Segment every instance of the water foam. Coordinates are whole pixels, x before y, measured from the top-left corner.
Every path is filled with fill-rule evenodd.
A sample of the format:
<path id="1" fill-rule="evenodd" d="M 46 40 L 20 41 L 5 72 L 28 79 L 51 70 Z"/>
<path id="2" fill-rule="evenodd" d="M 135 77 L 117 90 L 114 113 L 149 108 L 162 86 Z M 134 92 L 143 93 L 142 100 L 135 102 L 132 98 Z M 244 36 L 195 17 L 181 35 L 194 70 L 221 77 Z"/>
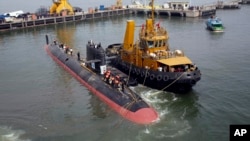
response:
<path id="1" fill-rule="evenodd" d="M 0 126 L 0 141 L 31 141 L 28 139 L 22 139 L 19 137 L 25 133 L 23 130 L 14 130 L 10 127 L 2 126 Z"/>
<path id="2" fill-rule="evenodd" d="M 146 126 L 146 128 L 140 132 L 140 134 L 136 137 L 140 140 L 143 140 L 144 135 L 157 139 L 161 139 L 174 138 L 185 135 L 185 134 L 189 133 L 192 127 L 190 126 L 189 121 L 185 119 L 187 112 L 187 106 L 186 108 L 185 106 L 180 116 L 179 114 L 176 118 L 175 111 L 171 112 L 173 110 L 170 108 L 177 108 L 172 106 L 175 105 L 181 101 L 181 98 L 172 93 L 152 89 L 142 86 L 138 86 L 140 87 L 133 88 L 133 91 L 139 93 L 142 98 L 153 107 L 156 109 L 159 115 L 159 121 L 158 121 L 154 124 L 150 126 Z M 167 120 L 161 120 L 164 119 L 167 118 Z M 160 126 L 164 124 L 166 126 Z"/>

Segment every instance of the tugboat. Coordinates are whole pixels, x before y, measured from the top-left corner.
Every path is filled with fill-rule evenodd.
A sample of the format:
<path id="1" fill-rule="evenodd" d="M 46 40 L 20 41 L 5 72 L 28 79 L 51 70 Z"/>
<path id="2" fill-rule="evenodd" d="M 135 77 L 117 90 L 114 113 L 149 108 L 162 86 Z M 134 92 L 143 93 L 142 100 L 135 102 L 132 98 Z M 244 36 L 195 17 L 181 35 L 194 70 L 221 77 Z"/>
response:
<path id="1" fill-rule="evenodd" d="M 212 16 L 208 19 L 207 18 L 206 25 L 208 30 L 215 32 L 224 32 L 224 27 L 222 22 L 220 18 Z"/>
<path id="2" fill-rule="evenodd" d="M 189 91 L 201 78 L 201 73 L 197 66 L 186 56 L 183 51 L 177 50 L 171 51 L 169 47 L 168 41 L 169 37 L 166 29 L 163 28 L 159 23 L 155 24 L 154 17 L 154 0 L 152 0 L 151 4 L 152 10 L 151 17 L 146 20 L 146 24 L 141 26 L 139 33 L 139 40 L 134 42 L 134 36 L 135 22 L 132 20 L 128 20 L 123 44 L 117 44 L 109 45 L 106 50 L 106 54 L 110 56 L 116 56 L 116 58 L 111 61 L 111 64 L 131 77 L 135 78 L 141 84 L 155 89 L 180 93 L 185 93 Z"/>
<path id="3" fill-rule="evenodd" d="M 82 59 L 79 52 L 75 53 L 68 47 L 62 44 L 58 44 L 55 40 L 54 43 L 49 43 L 48 35 L 46 35 L 46 42 L 45 49 L 49 55 L 60 65 L 71 74 L 84 85 L 94 94 L 97 96 L 114 110 L 127 119 L 133 122 L 140 124 L 149 124 L 154 122 L 158 119 L 158 115 L 156 111 L 151 107 L 137 94 L 130 89 L 129 85 L 135 85 L 135 82 L 128 78 L 128 76 L 117 69 L 109 66 L 107 63 L 108 60 L 113 58 L 112 57 L 108 58 L 105 54 L 105 51 L 101 45 L 102 44 L 95 44 L 91 41 L 89 41 L 86 47 L 87 55 L 86 59 Z"/>

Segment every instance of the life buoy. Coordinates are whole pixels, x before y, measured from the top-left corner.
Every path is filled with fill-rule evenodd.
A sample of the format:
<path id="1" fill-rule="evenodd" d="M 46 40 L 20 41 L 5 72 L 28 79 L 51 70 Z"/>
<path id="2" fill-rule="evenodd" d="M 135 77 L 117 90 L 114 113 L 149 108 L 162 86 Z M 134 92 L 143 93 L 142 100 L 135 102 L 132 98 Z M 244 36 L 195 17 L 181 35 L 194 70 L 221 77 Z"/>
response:
<path id="1" fill-rule="evenodd" d="M 155 75 L 153 74 L 150 75 L 150 80 L 153 80 L 155 77 Z"/>
<path id="2" fill-rule="evenodd" d="M 162 75 L 157 75 L 157 81 L 161 81 L 162 79 Z"/>
<path id="3" fill-rule="evenodd" d="M 164 81 L 168 81 L 169 80 L 169 76 L 168 75 L 164 75 L 163 79 Z"/>

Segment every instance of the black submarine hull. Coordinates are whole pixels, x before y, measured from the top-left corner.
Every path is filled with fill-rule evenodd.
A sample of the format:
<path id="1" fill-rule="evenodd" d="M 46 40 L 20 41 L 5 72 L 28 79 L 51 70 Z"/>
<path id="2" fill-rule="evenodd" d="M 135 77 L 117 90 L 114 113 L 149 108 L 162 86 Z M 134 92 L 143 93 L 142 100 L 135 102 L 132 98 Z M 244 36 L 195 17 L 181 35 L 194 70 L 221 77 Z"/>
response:
<path id="1" fill-rule="evenodd" d="M 126 92 L 122 92 L 114 88 L 107 84 L 102 80 L 102 76 L 96 73 L 85 67 L 77 60 L 75 56 L 71 56 L 65 53 L 62 49 L 57 46 L 59 45 L 49 44 L 47 40 L 47 45 L 45 45 L 45 49 L 48 54 L 61 66 L 71 74 L 85 86 L 94 94 L 100 98 L 104 102 L 123 117 L 133 122 L 140 124 L 148 124 L 152 123 L 158 119 L 158 115 L 156 111 L 151 107 L 136 94 L 132 94 L 130 91 Z"/>

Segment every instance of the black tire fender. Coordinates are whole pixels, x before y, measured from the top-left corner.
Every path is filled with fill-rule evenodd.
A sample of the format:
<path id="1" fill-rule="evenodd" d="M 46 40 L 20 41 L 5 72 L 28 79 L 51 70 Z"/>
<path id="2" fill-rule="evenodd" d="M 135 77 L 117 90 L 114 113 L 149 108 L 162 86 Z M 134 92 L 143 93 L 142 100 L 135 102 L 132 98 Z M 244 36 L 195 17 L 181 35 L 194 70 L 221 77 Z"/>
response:
<path id="1" fill-rule="evenodd" d="M 155 75 L 153 74 L 150 75 L 150 80 L 154 80 L 155 79 Z"/>
<path id="2" fill-rule="evenodd" d="M 161 81 L 162 79 L 162 75 L 158 74 L 160 75 L 157 75 L 157 81 Z"/>
<path id="3" fill-rule="evenodd" d="M 164 81 L 168 81 L 169 80 L 169 76 L 168 75 L 164 75 L 163 78 Z"/>

